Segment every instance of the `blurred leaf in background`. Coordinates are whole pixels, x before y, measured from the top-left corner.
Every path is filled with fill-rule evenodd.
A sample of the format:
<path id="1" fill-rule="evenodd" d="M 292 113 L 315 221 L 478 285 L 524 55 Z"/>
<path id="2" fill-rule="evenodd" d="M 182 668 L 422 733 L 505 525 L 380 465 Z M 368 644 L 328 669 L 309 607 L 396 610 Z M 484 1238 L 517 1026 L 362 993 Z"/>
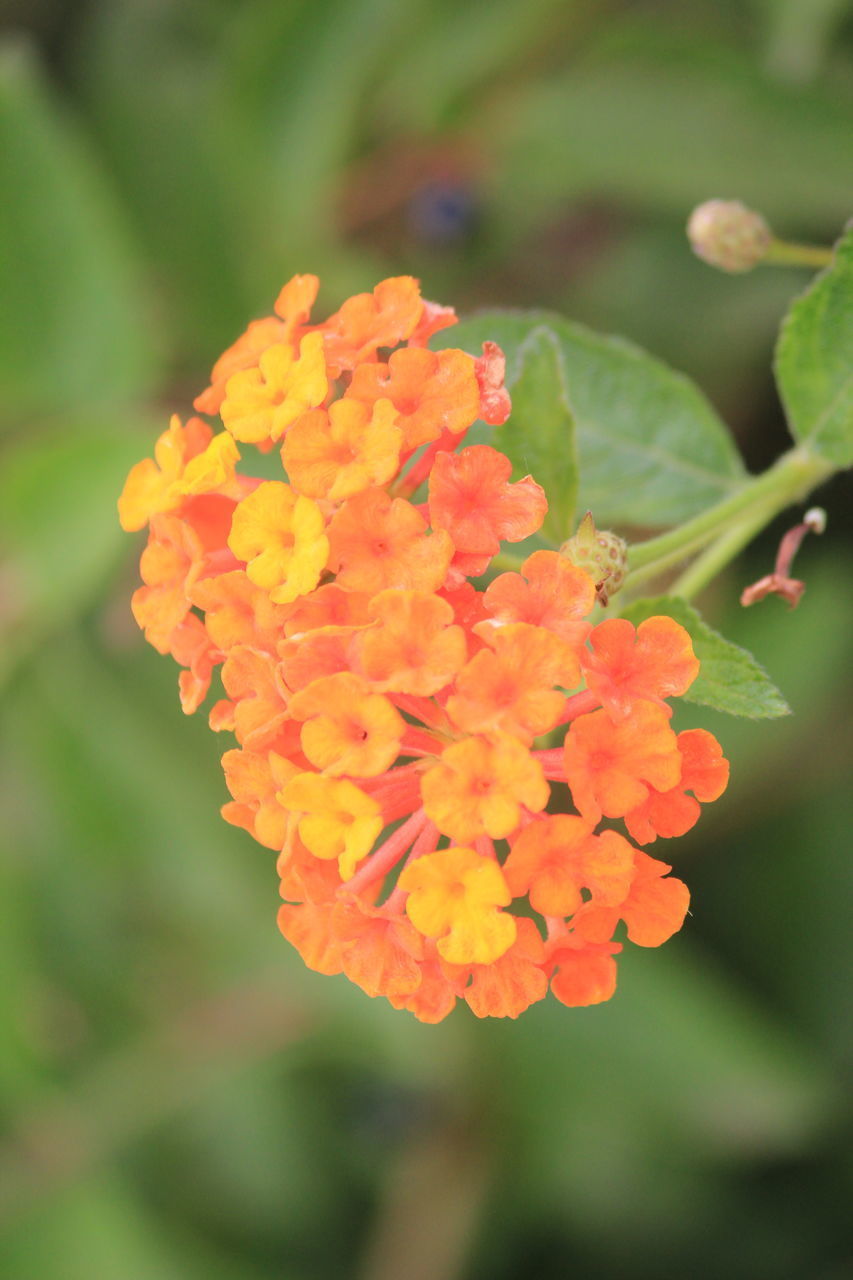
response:
<path id="1" fill-rule="evenodd" d="M 246 836 L 221 822 L 220 744 L 177 708 L 175 671 L 144 648 L 127 613 L 136 571 L 113 511 L 124 475 L 172 410 L 185 413 L 216 355 L 295 271 L 318 271 L 328 307 L 385 275 L 409 272 L 461 312 L 500 305 L 567 314 L 556 336 L 581 468 L 579 501 L 606 505 L 613 482 L 598 423 L 585 416 L 582 378 L 633 351 L 578 327 L 621 333 L 699 380 L 707 402 L 661 366 L 659 385 L 606 425 L 639 439 L 662 417 L 678 426 L 674 455 L 702 467 L 715 493 L 741 475 L 717 414 L 734 423 L 751 466 L 770 460 L 786 437 L 768 361 L 781 313 L 808 278 L 774 269 L 726 280 L 689 255 L 682 229 L 691 206 L 710 195 L 737 196 L 765 211 L 781 234 L 829 242 L 850 211 L 851 10 L 837 0 L 671 3 L 391 0 L 92 0 L 86 5 L 10 4 L 0 67 L 0 561 L 3 697 L 0 1066 L 7 1134 L 0 1161 L 4 1198 L 0 1272 L 17 1280 L 131 1277 L 464 1278 L 663 1276 L 838 1280 L 849 1271 L 850 1115 L 843 1084 L 853 1049 L 844 1012 L 850 973 L 850 564 L 842 543 L 848 487 L 836 481 L 828 536 L 800 554 L 808 591 L 795 615 L 773 601 L 744 614 L 732 602 L 771 563 L 778 526 L 701 601 L 710 623 L 759 656 L 795 713 L 773 723 L 732 720 L 692 706 L 690 720 L 716 731 L 733 762 L 732 789 L 677 853 L 693 892 L 693 916 L 668 953 L 637 956 L 611 1005 L 580 1012 L 540 1005 L 518 1023 L 480 1025 L 463 1009 L 439 1028 L 423 1027 L 336 980 L 308 973 L 277 935 L 275 870 Z M 635 476 L 621 475 L 640 523 L 708 499 L 641 456 Z M 459 334 L 507 342 L 515 375 L 511 318 L 468 321 Z M 525 356 L 551 361 L 551 335 Z"/>
<path id="2" fill-rule="evenodd" d="M 4 247 L 0 285 L 0 321 L 5 338 L 0 349 L 0 378 L 3 388 L 1 419 L 7 427 L 23 414 L 60 414 L 84 405 L 120 408 L 151 392 L 159 374 L 162 350 L 149 308 L 145 307 L 145 281 L 123 211 L 105 174 L 100 171 L 80 126 L 67 119 L 32 50 L 18 42 L 5 48 L 0 59 L 0 181 L 6 195 L 0 207 L 0 237 Z"/>

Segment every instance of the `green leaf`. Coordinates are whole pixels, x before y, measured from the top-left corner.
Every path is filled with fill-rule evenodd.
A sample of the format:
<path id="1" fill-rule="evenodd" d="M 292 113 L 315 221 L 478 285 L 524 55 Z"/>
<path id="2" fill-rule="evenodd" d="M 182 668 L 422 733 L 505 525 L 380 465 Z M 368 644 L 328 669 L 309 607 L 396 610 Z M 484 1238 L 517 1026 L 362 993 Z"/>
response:
<path id="1" fill-rule="evenodd" d="M 46 90 L 37 67 L 24 46 L 9 46 L 0 53 L 0 238 L 7 250 L 0 257 L 0 381 L 4 387 L 0 416 L 12 418 L 22 412 L 55 413 L 72 403 L 78 406 L 127 401 L 150 389 L 158 374 L 158 342 L 144 307 L 133 247 L 108 187 L 83 142 Z"/>
<path id="2" fill-rule="evenodd" d="M 509 421 L 494 430 L 494 445 L 511 457 L 517 477 L 531 474 L 547 483 L 549 508 L 542 532 L 556 542 L 563 542 L 572 532 L 578 485 L 578 470 L 574 423 L 564 378 L 564 365 L 557 336 L 551 329 L 543 325 L 532 330 L 519 348 L 518 359 L 521 372 L 513 388 L 513 412 Z"/>
<path id="3" fill-rule="evenodd" d="M 267 110 L 272 166 L 272 195 L 277 207 L 287 210 L 287 234 L 308 245 L 318 244 L 318 233 L 336 239 L 336 219 L 329 196 L 352 152 L 363 114 L 366 95 L 376 77 L 382 75 L 383 57 L 390 60 L 398 27 L 405 31 L 411 5 L 401 5 L 395 0 L 331 0 L 324 21 L 317 21 L 315 7 L 308 5 L 304 29 L 283 49 L 273 94 Z M 364 32 L 371 31 L 371 39 L 364 40 Z"/>
<path id="4" fill-rule="evenodd" d="M 808 290 L 793 304 L 782 326 L 776 353 L 775 373 L 791 431 L 795 439 L 839 466 L 853 465 L 853 304 L 853 227 L 852 223 L 837 246 L 834 263 L 819 275 Z"/>
<path id="5" fill-rule="evenodd" d="M 86 609 L 128 540 L 118 525 L 115 503 L 130 465 L 151 448 L 151 431 L 145 440 L 131 432 L 116 430 L 114 423 L 101 425 L 64 422 L 62 431 L 5 449 L 0 462 L 0 568 L 4 582 L 4 606 L 0 622 L 1 656 L 0 679 L 33 644 Z"/>
<path id="6" fill-rule="evenodd" d="M 84 31 L 79 73 L 91 120 L 169 290 L 169 309 L 163 316 L 174 332 L 173 345 L 190 365 L 208 366 L 213 354 L 242 331 L 250 315 L 268 313 L 280 286 L 292 273 L 321 267 L 328 312 L 348 293 L 371 287 L 384 272 L 376 253 L 342 240 L 337 187 L 349 184 L 349 164 L 365 150 L 363 134 L 372 87 L 381 82 L 401 29 L 418 16 L 415 0 L 404 6 L 392 0 L 330 0 L 321 7 L 306 0 L 260 0 L 219 8 L 177 0 L 115 0 L 91 7 Z"/>
<path id="7" fill-rule="evenodd" d="M 258 299 L 246 287 L 246 257 L 259 251 L 258 206 L 272 223 L 269 187 L 258 158 L 258 121 L 244 121 L 233 98 L 234 81 L 224 83 L 220 72 L 221 48 L 228 40 L 224 13 L 215 27 L 203 6 L 166 0 L 153 6 L 133 0 L 114 0 L 110 3 L 88 6 L 80 28 L 77 90 L 114 182 L 133 211 L 136 227 L 162 283 L 165 303 L 158 321 L 170 350 L 191 367 L 209 369 L 211 356 L 237 336 L 255 307 L 269 306 L 279 281 L 267 288 Z"/>
<path id="8" fill-rule="evenodd" d="M 522 348 L 534 331 L 545 329 L 557 340 L 562 384 L 566 388 L 576 424 L 578 457 L 580 466 L 578 505 L 592 511 L 598 525 L 673 525 L 691 517 L 738 488 L 746 473 L 725 425 L 692 382 L 625 340 L 599 335 L 560 316 L 544 312 L 487 311 L 440 334 L 440 344 L 476 351 L 484 340 L 496 340 L 507 354 L 507 384 L 513 392 L 523 371 Z M 517 428 L 514 414 L 501 435 L 506 444 Z M 547 487 L 552 463 L 549 458 L 546 472 L 536 478 Z"/>
<path id="9" fill-rule="evenodd" d="M 636 624 L 652 616 L 664 614 L 672 617 L 688 631 L 692 639 L 695 653 L 701 664 L 700 673 L 683 698 L 688 701 L 734 715 L 755 719 L 779 717 L 790 713 L 790 707 L 764 670 L 747 651 L 732 643 L 708 626 L 693 607 L 678 597 L 659 596 L 635 601 L 625 608 L 622 615 Z"/>

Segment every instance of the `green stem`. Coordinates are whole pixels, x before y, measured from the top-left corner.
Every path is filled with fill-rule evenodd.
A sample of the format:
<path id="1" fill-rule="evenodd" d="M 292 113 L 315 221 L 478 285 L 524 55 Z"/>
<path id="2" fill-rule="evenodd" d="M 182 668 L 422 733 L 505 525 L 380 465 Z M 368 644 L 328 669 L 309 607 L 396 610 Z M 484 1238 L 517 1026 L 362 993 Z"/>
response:
<path id="1" fill-rule="evenodd" d="M 631 568 L 625 585 L 635 588 L 658 577 L 661 573 L 682 563 L 693 554 L 703 549 L 714 537 L 714 533 L 706 531 L 695 535 L 692 539 L 681 540 L 674 546 L 647 563 L 635 568 Z M 636 548 L 645 547 L 648 543 L 639 543 L 629 548 L 629 566 L 634 563 L 633 553 Z"/>
<path id="2" fill-rule="evenodd" d="M 783 241 L 774 238 L 771 242 L 766 254 L 762 261 L 763 264 L 800 266 L 815 268 L 820 268 L 830 265 L 833 259 L 833 250 L 822 246 L 806 245 Z"/>
<path id="3" fill-rule="evenodd" d="M 752 513 L 751 518 L 745 519 L 722 534 L 713 542 L 684 571 L 671 586 L 670 593 L 690 600 L 708 585 L 719 573 L 774 517 L 776 510 L 762 507 Z"/>
<path id="4" fill-rule="evenodd" d="M 468 1113 L 435 1117 L 431 1123 L 420 1125 L 393 1158 L 383 1181 L 377 1213 L 368 1236 L 359 1275 L 362 1280 L 395 1280 L 403 1274 L 410 1280 L 454 1280 L 464 1273 L 485 1214 L 493 1182 L 489 1143 L 472 1122 L 478 1110 L 472 1099 Z"/>
<path id="5" fill-rule="evenodd" d="M 628 583 L 632 586 L 653 577 L 718 539 L 731 536 L 732 546 L 740 539 L 732 555 L 777 514 L 788 506 L 801 500 L 835 471 L 833 464 L 800 448 L 793 448 L 764 473 L 750 479 L 734 493 L 680 526 L 630 548 Z"/>

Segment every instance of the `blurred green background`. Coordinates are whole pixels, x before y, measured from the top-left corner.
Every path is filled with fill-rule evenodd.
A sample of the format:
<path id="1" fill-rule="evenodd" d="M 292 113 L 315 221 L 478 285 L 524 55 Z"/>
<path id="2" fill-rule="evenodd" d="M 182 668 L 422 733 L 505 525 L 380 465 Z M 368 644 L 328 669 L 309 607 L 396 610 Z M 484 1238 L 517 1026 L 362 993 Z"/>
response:
<path id="1" fill-rule="evenodd" d="M 782 520 L 703 599 L 708 620 L 757 653 L 795 708 L 787 721 L 750 723 L 688 713 L 718 733 L 733 763 L 732 787 L 692 834 L 663 851 L 693 888 L 693 917 L 660 953 L 628 949 L 611 1004 L 572 1012 L 549 1000 L 514 1023 L 478 1023 L 464 1007 L 439 1027 L 424 1027 L 346 983 L 309 973 L 276 932 L 277 886 L 269 853 L 220 820 L 222 742 L 178 710 L 175 668 L 144 646 L 128 614 L 140 544 L 118 531 L 114 504 L 124 476 L 174 410 L 184 413 L 217 354 L 298 270 L 321 274 L 325 307 L 389 274 L 415 273 L 428 296 L 465 312 L 484 305 L 545 306 L 639 342 L 696 378 L 731 423 L 753 468 L 786 447 L 769 361 L 780 315 L 809 276 L 779 269 L 726 279 L 690 256 L 682 229 L 691 207 L 709 196 L 738 197 L 764 211 L 782 236 L 830 242 L 850 212 L 853 13 L 844 0 L 469 0 L 5 0 L 0 61 L 0 614 L 3 688 L 0 1074 L 6 1135 L 0 1153 L 0 1274 L 12 1280 L 393 1280 L 709 1277 L 835 1280 L 851 1275 L 850 763 L 850 483 L 838 480 L 823 495 L 831 525 L 797 560 L 809 589 L 795 614 L 773 599 L 746 613 L 735 604 L 742 586 L 769 569 Z"/>

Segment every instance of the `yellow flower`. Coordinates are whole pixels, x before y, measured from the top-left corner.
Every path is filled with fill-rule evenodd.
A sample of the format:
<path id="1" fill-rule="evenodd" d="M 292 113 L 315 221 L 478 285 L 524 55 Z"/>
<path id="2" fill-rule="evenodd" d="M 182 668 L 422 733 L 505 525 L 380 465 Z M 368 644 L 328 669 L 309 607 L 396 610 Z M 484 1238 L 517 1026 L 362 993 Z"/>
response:
<path id="1" fill-rule="evenodd" d="M 227 380 L 225 397 L 221 407 L 221 417 L 226 427 L 237 440 L 253 443 L 279 439 L 293 422 L 306 410 L 322 404 L 328 392 L 322 333 L 314 332 L 303 337 L 297 358 L 288 343 L 274 343 L 262 351 L 257 366 L 236 372 Z"/>
<path id="2" fill-rule="evenodd" d="M 180 504 L 181 492 L 178 484 L 189 462 L 206 452 L 212 436 L 211 428 L 199 418 L 191 418 L 184 427 L 177 415 L 172 415 L 168 429 L 159 436 L 154 448 L 154 458 L 146 458 L 134 465 L 129 474 L 118 502 L 119 519 L 123 530 L 132 531 L 142 529 L 154 515 L 173 510 Z"/>
<path id="3" fill-rule="evenodd" d="M 292 813 L 297 824 L 299 837 L 314 856 L 326 860 L 337 858 L 342 879 L 349 879 L 353 874 L 357 863 L 369 853 L 384 824 L 378 803 L 351 782 L 307 772 L 294 776 L 279 794 L 279 799 Z"/>
<path id="4" fill-rule="evenodd" d="M 515 918 L 498 909 L 511 903 L 511 895 L 498 863 L 470 848 L 452 847 L 417 859 L 404 869 L 399 878 L 398 886 L 409 894 L 405 910 L 414 926 L 425 936 L 436 939 L 438 952 L 448 962 L 454 964 L 490 964 L 504 954 L 515 941 L 517 929 Z"/>
<path id="5" fill-rule="evenodd" d="M 317 504 L 303 495 L 296 495 L 287 483 L 272 481 L 262 483 L 236 507 L 227 544 L 237 558 L 245 561 L 247 575 L 252 582 L 269 591 L 273 603 L 286 604 L 311 591 L 316 587 L 328 559 L 329 543 L 324 531 L 324 519 Z"/>
<path id="6" fill-rule="evenodd" d="M 176 481 L 175 490 L 182 496 L 198 495 L 220 489 L 232 483 L 235 477 L 235 468 L 240 456 L 239 451 L 232 437 L 226 432 L 221 432 L 213 438 L 207 448 L 188 462 L 181 477 Z"/>

